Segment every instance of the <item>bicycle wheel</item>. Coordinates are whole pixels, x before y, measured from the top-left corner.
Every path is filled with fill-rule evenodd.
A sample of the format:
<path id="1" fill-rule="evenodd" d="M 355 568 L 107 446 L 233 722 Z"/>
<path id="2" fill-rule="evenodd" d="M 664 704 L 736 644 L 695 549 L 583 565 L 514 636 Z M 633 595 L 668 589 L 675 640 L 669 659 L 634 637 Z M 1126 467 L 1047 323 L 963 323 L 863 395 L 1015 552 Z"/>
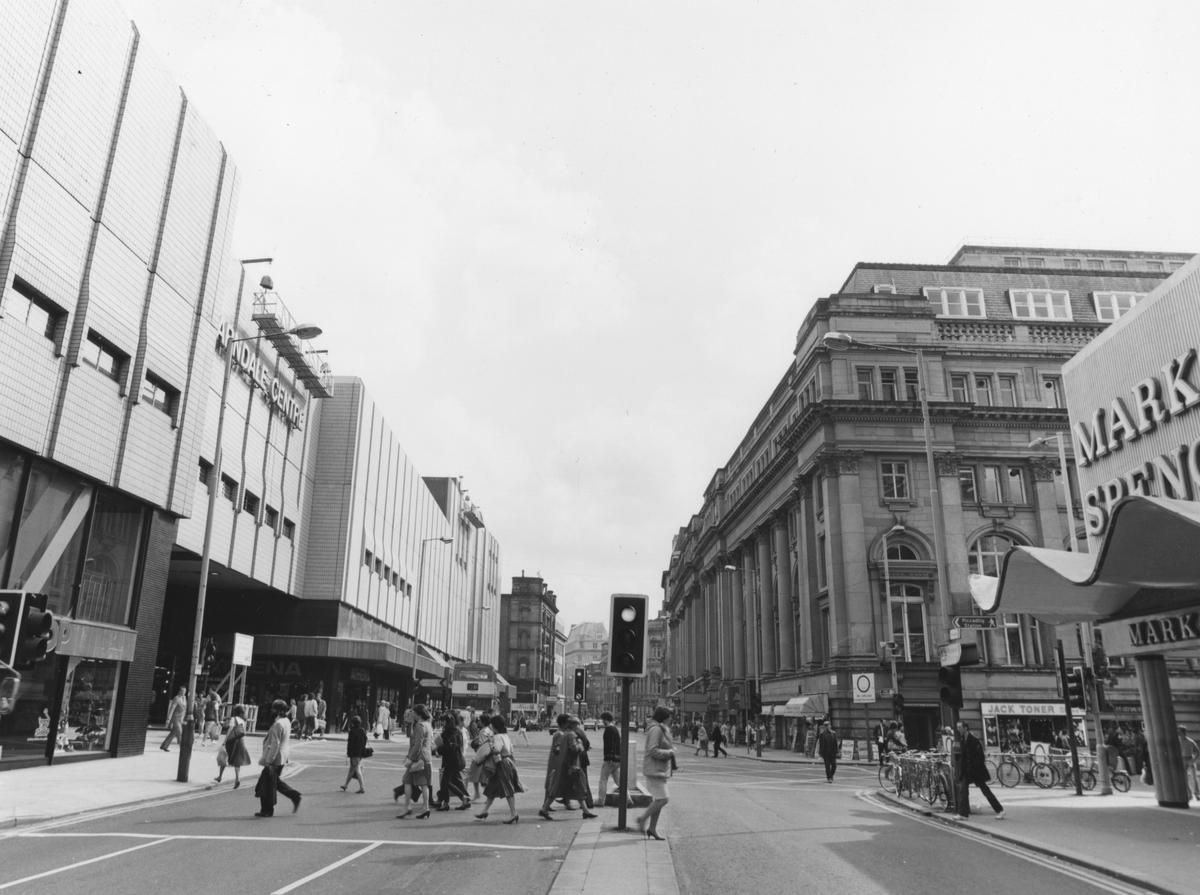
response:
<path id="1" fill-rule="evenodd" d="M 999 769 L 997 762 L 989 758 L 985 760 L 985 766 L 990 775 L 989 779 L 994 780 L 998 779 Z"/>
<path id="2" fill-rule="evenodd" d="M 1012 761 L 1002 761 L 998 766 L 996 777 L 1002 785 L 1007 788 L 1012 788 L 1018 785 L 1021 780 L 1021 772 L 1018 766 Z"/>
<path id="3" fill-rule="evenodd" d="M 1096 774 L 1093 770 L 1084 768 L 1080 772 L 1080 779 L 1082 787 L 1085 791 L 1091 791 L 1095 786 L 1097 782 L 1097 778 Z"/>
<path id="4" fill-rule="evenodd" d="M 931 775 L 929 792 L 926 800 L 931 806 L 944 808 L 947 804 L 951 783 L 948 772 L 943 769 L 939 769 Z"/>
<path id="5" fill-rule="evenodd" d="M 1053 765 L 1046 763 L 1036 763 L 1031 770 L 1031 774 L 1033 781 L 1039 788 L 1046 789 L 1052 788 L 1057 783 L 1058 773 L 1056 769 Z"/>
<path id="6" fill-rule="evenodd" d="M 898 768 L 890 763 L 886 763 L 880 767 L 878 773 L 879 784 L 882 789 L 889 793 L 897 793 L 897 787 Z"/>
<path id="7" fill-rule="evenodd" d="M 1128 792 L 1131 785 L 1131 780 L 1129 775 L 1123 771 L 1113 771 L 1111 774 L 1111 781 L 1113 788 L 1122 793 Z"/>

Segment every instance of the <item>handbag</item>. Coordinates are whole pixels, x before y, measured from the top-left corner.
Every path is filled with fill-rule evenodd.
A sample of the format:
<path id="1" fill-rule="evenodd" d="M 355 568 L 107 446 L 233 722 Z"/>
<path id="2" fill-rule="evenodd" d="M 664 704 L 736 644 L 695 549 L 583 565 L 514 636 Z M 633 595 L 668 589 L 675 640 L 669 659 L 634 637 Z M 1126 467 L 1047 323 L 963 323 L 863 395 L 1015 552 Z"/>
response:
<path id="1" fill-rule="evenodd" d="M 420 759 L 413 761 L 409 768 L 409 772 L 414 773 L 422 772 L 426 769 L 424 759 Z"/>
<path id="2" fill-rule="evenodd" d="M 372 747 L 368 746 L 363 748 L 363 753 L 362 757 L 366 758 L 370 758 L 374 755 L 374 751 Z"/>

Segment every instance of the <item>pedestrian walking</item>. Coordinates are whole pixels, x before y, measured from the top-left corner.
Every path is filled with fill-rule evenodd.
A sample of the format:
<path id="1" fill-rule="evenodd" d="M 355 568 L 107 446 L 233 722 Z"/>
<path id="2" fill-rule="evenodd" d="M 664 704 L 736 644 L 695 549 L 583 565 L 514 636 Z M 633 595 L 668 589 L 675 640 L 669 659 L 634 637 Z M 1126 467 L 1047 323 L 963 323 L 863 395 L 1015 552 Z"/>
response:
<path id="1" fill-rule="evenodd" d="M 251 760 L 244 741 L 246 732 L 245 707 L 239 704 L 232 707 L 228 730 L 218 751 L 219 772 L 215 782 L 220 783 L 226 767 L 232 767 L 235 781 L 233 788 L 240 788 L 240 768 L 249 765 Z M 224 756 L 225 764 L 221 765 L 221 756 Z"/>
<path id="2" fill-rule="evenodd" d="M 505 798 L 511 815 L 503 824 L 517 824 L 520 819 L 515 807 L 515 794 L 525 791 L 520 782 L 513 755 L 513 749 L 504 718 L 498 714 L 490 719 L 489 725 L 493 733 L 490 744 L 493 768 L 484 789 L 485 802 L 483 812 L 474 816 L 481 821 L 487 819 L 491 806 L 496 798 Z"/>
<path id="3" fill-rule="evenodd" d="M 214 691 L 210 690 L 203 708 L 204 732 L 204 740 L 210 740 L 215 743 L 220 740 L 220 725 L 219 720 L 220 702 L 219 698 Z"/>
<path id="4" fill-rule="evenodd" d="M 970 732 L 968 724 L 964 721 L 958 721 L 957 728 L 960 740 L 961 755 L 957 770 L 958 785 L 958 816 L 965 818 L 970 816 L 969 786 L 974 783 L 984 796 L 995 813 L 996 819 L 1003 819 L 1005 815 L 1004 809 L 993 793 L 988 785 L 991 777 L 986 765 L 983 747 L 978 738 Z"/>
<path id="5" fill-rule="evenodd" d="M 590 784 L 589 774 L 590 762 L 590 740 L 587 736 L 581 720 L 577 716 L 571 715 L 572 728 L 579 740 L 582 747 L 580 755 L 580 767 L 584 792 L 584 801 L 581 807 L 591 810 L 595 805 Z"/>
<path id="6" fill-rule="evenodd" d="M 280 778 L 283 767 L 288 763 L 290 749 L 291 723 L 289 716 L 289 704 L 278 698 L 270 705 L 274 720 L 264 739 L 259 763 L 262 768 L 255 792 L 260 801 L 260 810 L 254 816 L 265 818 L 273 816 L 277 800 L 277 794 L 281 793 L 293 802 L 293 814 L 300 806 L 302 795 Z"/>
<path id="7" fill-rule="evenodd" d="M 566 804 L 575 799 L 580 801 L 583 818 L 588 819 L 597 817 L 586 808 L 587 793 L 583 774 L 580 764 L 583 746 L 576 732 L 570 715 L 560 714 L 556 720 L 558 728 L 553 737 L 547 766 L 544 801 L 538 815 L 546 820 L 554 820 L 550 813 L 553 800 L 561 798 Z"/>
<path id="8" fill-rule="evenodd" d="M 415 722 L 416 716 L 411 706 L 409 706 L 405 711 L 402 717 L 402 722 L 406 736 L 411 737 L 412 726 Z"/>
<path id="9" fill-rule="evenodd" d="M 168 705 L 166 717 L 167 734 L 159 747 L 164 751 L 169 751 L 169 746 L 173 740 L 177 742 L 181 741 L 183 720 L 187 709 L 186 701 L 187 695 L 187 688 L 181 687 Z"/>
<path id="10" fill-rule="evenodd" d="M 386 701 L 381 701 L 378 706 L 376 713 L 376 719 L 374 735 L 377 740 L 382 735 L 385 740 L 390 740 L 390 734 L 391 718 L 390 707 Z M 426 709 L 425 719 L 429 718 L 428 712 Z"/>
<path id="11" fill-rule="evenodd" d="M 362 772 L 361 762 L 373 755 L 373 749 L 367 745 L 367 739 L 366 732 L 361 719 L 357 714 L 349 718 L 347 733 L 347 745 L 346 752 L 349 764 L 345 782 L 339 788 L 346 792 L 351 780 L 358 780 L 358 786 L 357 793 L 361 794 L 365 792 L 365 779 Z"/>
<path id="12" fill-rule="evenodd" d="M 697 747 L 694 754 L 699 755 L 703 752 L 704 756 L 708 758 L 709 752 L 709 744 L 707 728 L 702 724 L 700 724 L 696 736 Z"/>
<path id="13" fill-rule="evenodd" d="M 748 721 L 745 727 L 745 735 L 746 751 L 748 755 L 754 750 L 756 739 L 756 728 Z"/>
<path id="14" fill-rule="evenodd" d="M 528 746 L 529 744 L 527 733 L 527 719 L 523 716 L 518 716 L 517 725 L 517 731 L 522 739 L 524 745 Z"/>
<path id="15" fill-rule="evenodd" d="M 441 779 L 435 803 L 438 811 L 450 811 L 449 801 L 452 794 L 461 800 L 456 810 L 466 810 L 471 806 L 471 802 L 463 781 L 465 766 L 463 734 L 459 726 L 460 718 L 456 712 L 450 712 L 443 718 L 443 728 L 438 739 L 435 739 L 436 752 L 442 758 Z"/>
<path id="16" fill-rule="evenodd" d="M 483 749 L 484 744 L 490 744 L 495 732 L 490 725 L 491 713 L 483 710 L 468 728 L 469 744 L 473 756 L 467 777 L 474 790 L 474 799 L 482 798 L 482 791 L 492 770 L 491 764 L 486 761 L 486 757 L 491 754 L 490 745 L 487 749 Z"/>
<path id="17" fill-rule="evenodd" d="M 728 754 L 722 745 L 725 740 L 725 735 L 722 726 L 714 724 L 711 737 L 712 747 L 712 756 L 714 759 L 718 757 L 722 754 L 728 759 Z"/>
<path id="18" fill-rule="evenodd" d="M 317 710 L 315 733 L 324 739 L 327 728 L 327 719 L 326 715 L 327 709 L 327 703 L 322 693 L 318 692 L 316 696 Z"/>
<path id="19" fill-rule="evenodd" d="M 873 729 L 873 736 L 877 749 L 879 766 L 882 767 L 884 763 L 884 758 L 887 751 L 887 741 L 888 727 L 881 717 Z"/>
<path id="20" fill-rule="evenodd" d="M 602 807 L 606 805 L 606 798 L 608 781 L 611 778 L 616 786 L 620 787 L 621 735 L 614 723 L 614 716 L 608 711 L 601 713 L 600 718 L 603 724 L 602 733 L 602 745 L 603 759 L 601 767 L 598 786 L 599 798 L 598 804 Z M 618 788 L 618 800 L 621 794 Z"/>
<path id="21" fill-rule="evenodd" d="M 666 839 L 657 832 L 658 821 L 662 810 L 669 801 L 667 783 L 675 753 L 674 744 L 666 725 L 671 716 L 671 710 L 663 705 L 654 710 L 652 722 L 647 725 L 644 743 L 643 774 L 644 786 L 652 801 L 645 811 L 636 821 L 639 831 L 647 837 L 660 841 Z"/>
<path id="22" fill-rule="evenodd" d="M 315 694 L 309 693 L 304 696 L 302 708 L 303 716 L 303 729 L 302 738 L 306 740 L 310 739 L 315 735 L 316 729 L 316 722 L 318 709 Z"/>
<path id="23" fill-rule="evenodd" d="M 840 742 L 828 719 L 821 724 L 817 740 L 817 750 L 824 763 L 827 782 L 832 784 L 837 766 L 837 760 L 840 753 Z"/>
<path id="24" fill-rule="evenodd" d="M 405 761 L 405 771 L 401 785 L 394 790 L 394 797 L 398 799 L 401 792 L 404 796 L 404 812 L 396 817 L 401 820 L 412 815 L 413 803 L 420 801 L 422 792 L 426 794 L 425 810 L 416 815 L 416 819 L 428 819 L 433 801 L 432 782 L 432 752 L 433 732 L 429 722 L 430 714 L 425 705 L 419 704 L 414 707 L 416 717 L 410 742 L 409 751 Z M 381 702 L 381 707 L 387 704 Z"/>

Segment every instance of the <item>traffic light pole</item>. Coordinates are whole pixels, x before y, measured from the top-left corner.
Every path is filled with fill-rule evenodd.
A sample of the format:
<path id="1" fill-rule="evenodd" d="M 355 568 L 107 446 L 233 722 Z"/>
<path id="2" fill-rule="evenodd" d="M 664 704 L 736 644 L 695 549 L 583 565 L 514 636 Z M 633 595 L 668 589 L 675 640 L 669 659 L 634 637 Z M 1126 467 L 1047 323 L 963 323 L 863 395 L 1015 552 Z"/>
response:
<path id="1" fill-rule="evenodd" d="M 621 680 L 621 699 L 620 714 L 621 736 L 621 757 L 619 777 L 618 814 L 616 829 L 622 831 L 627 829 L 626 821 L 627 817 L 629 769 L 629 734 L 630 698 L 632 679 L 624 676 Z"/>
<path id="2" fill-rule="evenodd" d="M 1056 649 L 1060 678 L 1063 682 L 1065 707 L 1071 756 L 1074 773 L 1076 794 L 1081 797 L 1083 793 L 1078 754 L 1078 749 L 1074 732 L 1074 724 L 1062 642 L 1059 638 L 1056 642 Z"/>

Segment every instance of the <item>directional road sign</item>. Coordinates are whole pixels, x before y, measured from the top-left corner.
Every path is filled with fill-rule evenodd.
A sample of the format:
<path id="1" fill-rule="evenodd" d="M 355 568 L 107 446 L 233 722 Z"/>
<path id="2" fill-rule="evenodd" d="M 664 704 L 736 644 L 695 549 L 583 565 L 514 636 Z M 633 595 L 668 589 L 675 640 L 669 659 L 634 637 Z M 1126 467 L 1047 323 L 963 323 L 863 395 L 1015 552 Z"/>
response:
<path id="1" fill-rule="evenodd" d="M 953 626 L 958 629 L 993 629 L 998 627 L 997 617 L 993 615 L 986 616 L 955 616 L 953 619 Z"/>

